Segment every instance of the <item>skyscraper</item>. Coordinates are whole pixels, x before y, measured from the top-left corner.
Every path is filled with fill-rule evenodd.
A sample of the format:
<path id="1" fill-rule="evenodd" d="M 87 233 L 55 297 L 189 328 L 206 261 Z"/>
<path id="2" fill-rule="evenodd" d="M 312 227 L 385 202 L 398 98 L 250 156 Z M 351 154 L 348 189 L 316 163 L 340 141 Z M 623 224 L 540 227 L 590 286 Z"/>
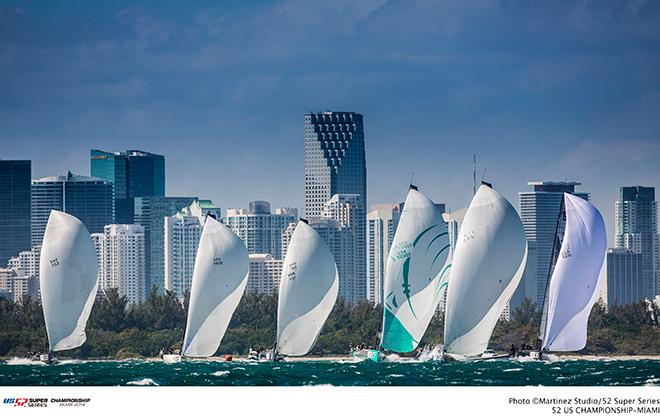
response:
<path id="1" fill-rule="evenodd" d="M 310 219 L 320 217 L 325 203 L 335 194 L 359 194 L 362 198 L 362 209 L 366 213 L 367 203 L 366 167 L 364 141 L 363 118 L 361 114 L 350 112 L 305 113 L 305 216 Z"/>
<path id="2" fill-rule="evenodd" d="M 575 187 L 581 184 L 577 182 L 560 182 L 537 181 L 528 182 L 528 186 L 534 187 L 532 191 L 519 193 L 520 214 L 528 244 L 528 262 L 531 267 L 526 267 L 522 280 L 511 301 L 511 310 L 515 309 L 525 297 L 530 297 L 539 309 L 543 305 L 549 272 L 552 261 L 552 252 L 555 241 L 558 220 L 564 192 L 576 195 L 589 201 L 589 194 L 575 192 Z"/>
<path id="3" fill-rule="evenodd" d="M 128 150 L 124 152 L 109 152 L 92 149 L 90 153 L 90 167 L 91 175 L 110 181 L 114 184 L 115 200 L 115 221 L 119 224 L 128 224 L 133 223 L 134 211 L 134 198 L 148 196 L 165 196 L 165 161 L 164 156 L 138 150 Z"/>
<path id="4" fill-rule="evenodd" d="M 190 292 L 196 256 L 206 216 L 210 215 L 217 219 L 221 219 L 221 209 L 213 204 L 211 200 L 193 201 L 191 205 L 182 209 L 174 215 L 165 217 L 164 222 L 164 255 L 165 269 L 164 288 L 173 292 L 179 299 L 183 299 L 186 292 Z"/>
<path id="5" fill-rule="evenodd" d="M 104 227 L 104 233 L 92 233 L 92 240 L 95 246 L 99 262 L 99 285 L 101 290 L 113 288 L 117 289 L 120 296 L 126 296 L 130 306 L 143 302 L 146 298 L 145 275 L 145 236 L 143 227 L 135 224 L 112 224 Z"/>
<path id="6" fill-rule="evenodd" d="M 63 211 L 76 217 L 86 226 L 90 233 L 103 232 L 103 226 L 114 223 L 113 183 L 99 178 L 75 175 L 68 171 L 67 175 L 53 176 L 32 180 L 31 193 L 31 245 L 40 247 L 50 213 L 52 209 Z"/>
<path id="7" fill-rule="evenodd" d="M 636 253 L 630 250 L 616 249 L 608 249 L 607 254 L 607 303 L 613 305 L 617 304 L 621 305 L 634 303 L 644 299 L 645 295 L 643 285 L 644 281 L 643 276 L 643 257 L 641 253 Z"/>
<path id="8" fill-rule="evenodd" d="M 636 253 L 640 253 L 642 257 L 642 290 L 645 297 L 652 300 L 656 294 L 660 293 L 658 254 L 659 244 L 657 226 L 657 207 L 655 199 L 655 187 L 632 186 L 630 187 L 620 187 L 619 192 L 619 197 L 615 204 L 615 247 L 630 250 Z"/>
<path id="9" fill-rule="evenodd" d="M 336 220 L 328 218 L 319 218 L 309 221 L 309 225 L 313 227 L 321 236 L 328 246 L 333 256 L 337 266 L 339 281 L 339 291 L 338 296 L 351 303 L 360 299 L 355 289 L 356 262 L 357 256 L 355 246 L 356 240 L 353 229 L 342 224 Z"/>
<path id="10" fill-rule="evenodd" d="M 323 218 L 335 220 L 344 227 L 349 232 L 353 234 L 354 241 L 353 245 L 354 249 L 352 272 L 351 274 L 340 275 L 340 282 L 339 293 L 347 300 L 353 302 L 359 300 L 367 299 L 367 277 L 366 266 L 367 262 L 366 251 L 366 215 L 361 195 L 357 194 L 335 194 L 324 204 L 321 216 Z"/>
<path id="11" fill-rule="evenodd" d="M 245 243 L 249 254 L 270 254 L 276 259 L 282 259 L 282 234 L 288 225 L 297 221 L 297 210 L 290 208 L 280 208 L 276 209 L 275 214 L 271 213 L 270 203 L 266 201 L 251 201 L 249 204 L 249 210 L 241 209 L 228 209 L 226 213 L 225 224 Z"/>
<path id="12" fill-rule="evenodd" d="M 31 220 L 31 160 L 0 160 L 0 267 L 4 267 L 9 259 L 20 252 L 31 248 L 30 236 Z"/>
<path id="13" fill-rule="evenodd" d="M 275 259 L 271 254 L 249 254 L 249 260 L 250 268 L 248 281 L 246 290 L 251 293 L 258 293 L 268 295 L 278 293 L 283 265 L 283 260 Z"/>
<path id="14" fill-rule="evenodd" d="M 372 211 L 367 214 L 366 252 L 367 254 L 366 275 L 367 291 L 366 296 L 369 301 L 377 305 L 382 304 L 383 298 L 383 285 L 388 254 L 394 237 L 400 216 L 400 204 L 381 204 L 372 206 Z"/>
<path id="15" fill-rule="evenodd" d="M 165 260 L 164 255 L 164 227 L 165 217 L 174 215 L 180 210 L 189 205 L 198 198 L 195 197 L 138 197 L 134 198 L 134 223 L 144 226 L 145 241 L 146 282 L 145 286 L 148 293 L 154 285 L 161 289 L 163 288 L 164 276 L 164 264 Z"/>

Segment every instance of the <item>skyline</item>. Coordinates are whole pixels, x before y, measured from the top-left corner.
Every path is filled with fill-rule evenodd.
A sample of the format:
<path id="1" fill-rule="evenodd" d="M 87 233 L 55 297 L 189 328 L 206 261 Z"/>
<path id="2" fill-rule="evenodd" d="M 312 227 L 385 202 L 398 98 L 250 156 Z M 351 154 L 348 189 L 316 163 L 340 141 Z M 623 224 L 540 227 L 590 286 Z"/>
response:
<path id="1" fill-rule="evenodd" d="M 313 4 L 286 2 L 198 4 L 194 7 L 151 2 L 133 8 L 114 4 L 42 5 L 7 2 L 0 9 L 0 88 L 1 158 L 32 160 L 32 179 L 67 172 L 89 175 L 89 149 L 116 151 L 134 148 L 166 155 L 167 196 L 199 195 L 225 208 L 246 207 L 250 200 L 266 199 L 276 206 L 304 207 L 304 113 L 311 111 L 356 111 L 364 116 L 369 205 L 403 201 L 412 170 L 417 185 L 435 201 L 445 203 L 454 211 L 468 205 L 472 191 L 472 153 L 477 153 L 479 173 L 518 208 L 518 194 L 533 180 L 577 180 L 606 218 L 609 247 L 614 245 L 614 203 L 620 186 L 639 185 L 660 188 L 660 75 L 659 38 L 660 6 L 643 2 L 601 5 L 489 3 L 470 9 L 459 3 L 337 2 Z"/>

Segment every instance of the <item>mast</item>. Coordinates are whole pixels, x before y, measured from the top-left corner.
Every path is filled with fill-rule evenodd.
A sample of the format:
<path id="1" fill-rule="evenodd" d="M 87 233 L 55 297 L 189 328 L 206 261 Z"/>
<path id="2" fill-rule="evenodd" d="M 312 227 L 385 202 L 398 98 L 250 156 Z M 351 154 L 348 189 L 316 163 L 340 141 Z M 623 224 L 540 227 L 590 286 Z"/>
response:
<path id="1" fill-rule="evenodd" d="M 543 310 L 540 323 L 539 334 L 536 347 L 539 352 L 541 352 L 544 333 L 547 325 L 548 303 L 547 295 L 549 290 L 550 282 L 558 256 L 558 248 L 557 246 L 559 229 L 564 212 L 564 194 L 562 193 L 558 217 L 557 218 L 555 231 L 553 239 L 552 258 L 549 266 L 544 293 L 543 306 Z"/>
<path id="2" fill-rule="evenodd" d="M 476 195 L 476 154 L 473 154 L 473 196 Z"/>

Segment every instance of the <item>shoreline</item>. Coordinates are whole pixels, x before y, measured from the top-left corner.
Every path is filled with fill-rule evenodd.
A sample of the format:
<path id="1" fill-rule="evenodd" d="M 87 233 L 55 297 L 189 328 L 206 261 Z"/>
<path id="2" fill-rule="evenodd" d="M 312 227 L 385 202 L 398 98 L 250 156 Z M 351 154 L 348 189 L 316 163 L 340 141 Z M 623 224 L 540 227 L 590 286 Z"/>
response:
<path id="1" fill-rule="evenodd" d="M 613 361 L 650 360 L 660 361 L 660 354 L 656 355 L 583 355 L 569 354 L 563 355 L 552 354 L 560 361 L 575 361 L 579 360 L 590 361 L 600 361 L 604 360 Z M 162 359 L 157 357 L 139 357 L 118 359 L 107 357 L 91 357 L 85 358 L 65 357 L 61 357 L 60 361 L 85 362 L 118 362 L 135 361 L 162 362 Z M 341 361 L 359 361 L 348 355 L 329 355 L 327 356 L 314 356 L 292 357 L 286 357 L 284 362 L 317 362 L 330 361 L 334 362 Z M 232 361 L 226 361 L 224 356 L 216 356 L 205 358 L 192 358 L 191 361 L 229 362 L 257 362 L 248 359 L 248 356 L 240 355 L 232 355 Z M 420 363 L 414 357 L 400 357 L 397 362 L 404 363 Z M 18 359 L 24 359 L 24 357 L 0 357 L 0 361 L 5 362 Z"/>

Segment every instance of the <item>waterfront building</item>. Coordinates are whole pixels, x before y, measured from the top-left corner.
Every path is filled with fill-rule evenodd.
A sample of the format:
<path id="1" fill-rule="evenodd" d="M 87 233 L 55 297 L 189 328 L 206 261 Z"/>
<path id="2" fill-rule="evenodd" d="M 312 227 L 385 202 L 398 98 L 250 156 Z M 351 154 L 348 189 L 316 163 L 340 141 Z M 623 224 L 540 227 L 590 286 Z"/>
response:
<path id="1" fill-rule="evenodd" d="M 643 260 L 643 254 L 626 249 L 609 248 L 607 252 L 606 264 L 607 270 L 607 301 L 608 305 L 623 305 L 637 302 L 646 298 L 644 277 Z"/>
<path id="2" fill-rule="evenodd" d="M 100 178 L 76 175 L 69 172 L 65 175 L 44 177 L 32 181 L 31 190 L 31 246 L 40 246 L 42 241 L 51 210 L 55 209 L 72 215 L 79 219 L 86 227 L 90 233 L 102 232 L 104 226 L 114 222 L 113 183 Z"/>
<path id="3" fill-rule="evenodd" d="M 93 149 L 90 152 L 90 171 L 92 176 L 108 180 L 114 184 L 114 192 L 115 222 L 119 224 L 129 224 L 134 222 L 134 197 L 165 196 L 165 161 L 164 156 L 138 150 L 128 150 L 124 152 L 109 152 Z"/>
<path id="4" fill-rule="evenodd" d="M 252 293 L 256 293 L 268 295 L 272 295 L 278 293 L 283 265 L 283 260 L 274 258 L 271 254 L 263 253 L 257 254 L 249 254 L 249 260 L 250 268 L 248 281 L 246 291 Z"/>
<path id="5" fill-rule="evenodd" d="M 0 266 L 5 265 L 11 256 L 16 256 L 19 252 L 31 249 L 31 160 L 0 160 Z"/>
<path id="6" fill-rule="evenodd" d="M 659 263 L 660 257 L 658 251 L 660 247 L 657 226 L 657 204 L 655 200 L 655 188 L 639 186 L 620 187 L 618 199 L 615 204 L 615 247 L 632 251 L 641 254 L 642 260 L 642 276 L 641 289 L 645 297 L 652 300 L 660 291 L 660 267 Z"/>

